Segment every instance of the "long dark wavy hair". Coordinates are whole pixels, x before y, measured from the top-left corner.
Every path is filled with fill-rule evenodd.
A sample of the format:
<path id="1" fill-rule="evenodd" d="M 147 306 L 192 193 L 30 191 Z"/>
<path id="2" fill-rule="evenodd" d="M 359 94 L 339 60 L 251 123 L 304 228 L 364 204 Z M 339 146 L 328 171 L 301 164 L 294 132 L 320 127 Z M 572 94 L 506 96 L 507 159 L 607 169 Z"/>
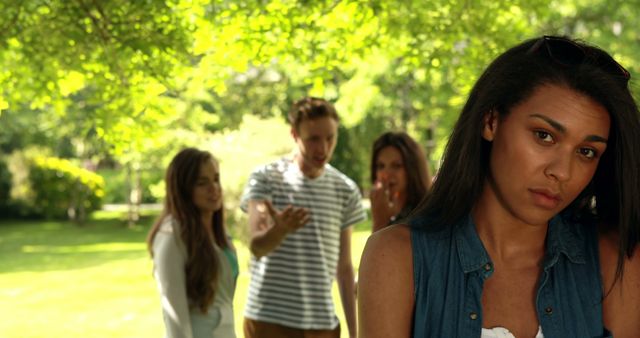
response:
<path id="1" fill-rule="evenodd" d="M 187 255 L 185 268 L 186 278 L 186 290 L 188 298 L 201 312 L 206 313 L 215 297 L 220 265 L 218 256 L 214 248 L 214 241 L 220 248 L 229 248 L 229 244 L 224 225 L 223 206 L 212 215 L 212 226 L 209 230 L 202 224 L 200 213 L 193 200 L 193 193 L 202 163 L 215 160 L 210 153 L 193 148 L 186 148 L 179 152 L 170 163 L 165 175 L 166 193 L 163 211 L 152 227 L 147 238 L 148 251 L 153 256 L 153 241 L 162 224 L 167 217 L 171 217 L 179 224 L 180 235 L 186 247 Z"/>
<path id="2" fill-rule="evenodd" d="M 446 227 L 456 223 L 470 213 L 479 196 L 488 173 L 491 144 L 481 137 L 484 115 L 491 110 L 496 111 L 502 119 L 517 105 L 529 97 L 537 87 L 547 84 L 563 85 L 587 96 L 605 107 L 610 116 L 611 124 L 607 148 L 591 181 L 582 193 L 563 212 L 579 217 L 586 217 L 620 233 L 616 279 L 621 278 L 625 255 L 630 257 L 639 240 L 640 220 L 640 128 L 638 108 L 628 88 L 629 75 L 605 51 L 582 42 L 565 37 L 542 37 L 526 41 L 506 51 L 491 63 L 475 84 L 453 130 L 445 150 L 442 165 L 430 193 L 420 204 L 414 216 L 429 217 L 429 227 Z M 583 58 L 572 59 L 562 53 L 575 52 L 576 48 L 584 52 Z M 548 48 L 547 42 L 560 44 L 555 51 Z"/>
<path id="3" fill-rule="evenodd" d="M 389 146 L 393 147 L 399 151 L 401 155 L 407 176 L 407 195 L 405 208 L 412 209 L 417 206 L 426 194 L 431 184 L 431 180 L 427 165 L 426 156 L 420 145 L 405 132 L 385 132 L 374 141 L 372 148 L 372 153 L 370 167 L 370 178 L 372 185 L 376 179 L 376 164 L 378 155 L 381 150 Z"/>

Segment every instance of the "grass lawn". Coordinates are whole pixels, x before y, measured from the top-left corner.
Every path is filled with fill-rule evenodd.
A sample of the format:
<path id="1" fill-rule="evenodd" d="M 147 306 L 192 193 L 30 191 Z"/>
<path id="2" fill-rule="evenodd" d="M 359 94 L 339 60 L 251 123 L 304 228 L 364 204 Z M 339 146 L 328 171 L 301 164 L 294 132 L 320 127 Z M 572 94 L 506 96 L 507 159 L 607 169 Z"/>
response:
<path id="1" fill-rule="evenodd" d="M 0 221 L 0 319 L 0 337 L 7 338 L 50 337 L 162 337 L 164 333 L 157 290 L 152 274 L 152 263 L 147 253 L 144 241 L 149 226 L 154 219 L 153 215 L 146 217 L 135 228 L 128 228 L 117 213 L 98 212 L 86 226 L 80 227 L 66 222 L 46 221 Z M 242 336 L 242 312 L 246 298 L 249 279 L 248 272 L 249 253 L 245 245 L 239 241 L 235 241 L 239 256 L 241 270 L 234 304 L 238 338 Z M 362 250 L 369 233 L 369 224 L 363 223 L 356 227 L 353 238 L 352 253 L 354 264 L 358 265 Z M 342 337 L 348 337 L 337 289 L 334 282 L 334 296 L 343 328 Z"/>

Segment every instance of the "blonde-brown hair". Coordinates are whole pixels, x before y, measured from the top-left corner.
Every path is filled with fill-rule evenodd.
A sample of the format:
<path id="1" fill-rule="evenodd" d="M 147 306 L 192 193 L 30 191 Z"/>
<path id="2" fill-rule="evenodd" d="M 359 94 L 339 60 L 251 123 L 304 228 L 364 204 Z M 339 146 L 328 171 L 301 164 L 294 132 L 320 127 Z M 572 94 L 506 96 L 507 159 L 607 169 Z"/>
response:
<path id="1" fill-rule="evenodd" d="M 293 103 L 288 115 L 288 120 L 291 126 L 298 132 L 300 124 L 303 120 L 311 120 L 324 117 L 329 117 L 333 119 L 337 122 L 339 122 L 339 117 L 334 106 L 329 102 L 323 99 L 314 97 L 305 97 Z"/>

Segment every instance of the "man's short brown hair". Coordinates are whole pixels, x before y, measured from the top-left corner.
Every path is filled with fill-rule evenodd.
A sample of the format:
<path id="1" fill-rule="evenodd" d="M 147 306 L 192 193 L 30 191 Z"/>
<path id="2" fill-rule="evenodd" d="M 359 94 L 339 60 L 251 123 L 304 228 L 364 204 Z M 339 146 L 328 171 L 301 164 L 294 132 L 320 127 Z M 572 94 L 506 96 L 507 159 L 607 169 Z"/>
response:
<path id="1" fill-rule="evenodd" d="M 313 97 L 305 97 L 293 103 L 288 115 L 288 120 L 291 126 L 298 130 L 300 123 L 306 119 L 314 119 L 324 117 L 330 117 L 339 123 L 339 118 L 334 106 L 324 99 Z"/>

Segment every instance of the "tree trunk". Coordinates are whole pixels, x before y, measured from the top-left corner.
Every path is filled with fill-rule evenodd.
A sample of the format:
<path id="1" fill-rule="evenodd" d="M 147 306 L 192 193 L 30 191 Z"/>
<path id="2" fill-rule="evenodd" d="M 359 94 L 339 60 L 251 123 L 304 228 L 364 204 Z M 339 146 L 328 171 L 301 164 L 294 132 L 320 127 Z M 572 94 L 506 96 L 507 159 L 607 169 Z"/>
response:
<path id="1" fill-rule="evenodd" d="M 139 220 L 140 216 L 141 188 L 140 187 L 140 172 L 139 165 L 130 162 L 127 166 L 127 180 L 129 188 L 128 201 L 128 225 L 130 228 L 134 227 L 135 223 Z"/>

